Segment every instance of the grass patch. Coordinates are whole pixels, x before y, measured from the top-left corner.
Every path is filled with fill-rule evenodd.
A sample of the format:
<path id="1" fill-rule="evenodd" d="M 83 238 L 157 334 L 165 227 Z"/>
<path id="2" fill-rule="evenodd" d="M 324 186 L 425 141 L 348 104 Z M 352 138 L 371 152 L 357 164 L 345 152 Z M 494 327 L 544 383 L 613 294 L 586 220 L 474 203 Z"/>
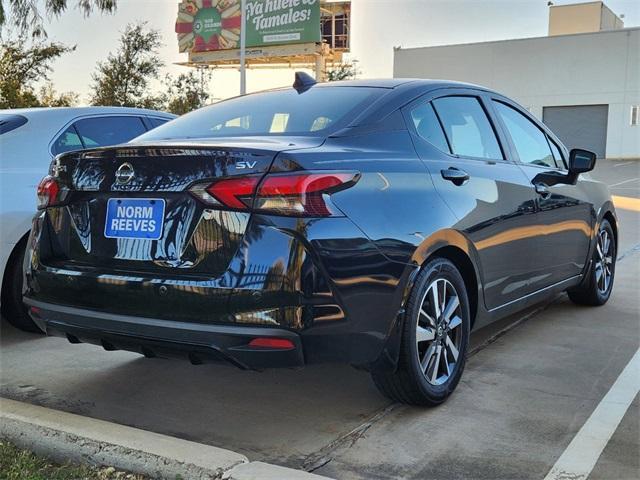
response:
<path id="1" fill-rule="evenodd" d="M 93 467 L 71 464 L 58 465 L 29 451 L 21 449 L 6 441 L 0 441 L 0 480 L 117 480 L 146 480 L 143 476 L 116 471 L 113 467 Z"/>

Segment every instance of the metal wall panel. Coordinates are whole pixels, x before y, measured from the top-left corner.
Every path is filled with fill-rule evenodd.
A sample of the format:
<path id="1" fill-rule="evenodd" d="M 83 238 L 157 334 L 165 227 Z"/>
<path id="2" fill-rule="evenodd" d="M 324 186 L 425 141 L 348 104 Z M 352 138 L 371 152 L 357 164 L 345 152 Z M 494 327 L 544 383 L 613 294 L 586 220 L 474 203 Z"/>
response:
<path id="1" fill-rule="evenodd" d="M 563 142 L 569 149 L 576 148 L 581 148 L 592 151 L 597 154 L 598 158 L 604 158 L 606 149 L 608 105 L 585 105 L 579 106 L 543 107 L 543 121 Z"/>

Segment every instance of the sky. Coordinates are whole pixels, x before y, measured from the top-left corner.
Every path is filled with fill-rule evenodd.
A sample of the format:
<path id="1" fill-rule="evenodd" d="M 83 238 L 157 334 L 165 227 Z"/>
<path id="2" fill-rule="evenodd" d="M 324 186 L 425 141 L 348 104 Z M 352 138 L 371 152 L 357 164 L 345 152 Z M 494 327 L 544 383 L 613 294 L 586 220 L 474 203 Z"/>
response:
<path id="1" fill-rule="evenodd" d="M 548 19 L 547 0 L 352 0 L 351 57 L 358 60 L 359 77 L 368 78 L 392 77 L 393 73 L 393 48 L 399 46 L 405 48 L 543 36 L 547 35 Z M 187 60 L 187 53 L 180 54 L 174 29 L 178 0 L 119 0 L 116 14 L 108 15 L 94 13 L 87 19 L 76 8 L 71 8 L 60 17 L 47 20 L 47 30 L 50 40 L 77 46 L 75 51 L 60 58 L 53 66 L 51 78 L 57 91 L 74 91 L 80 93 L 80 104 L 87 104 L 92 76 L 97 61 L 105 59 L 110 51 L 115 50 L 120 33 L 129 22 L 144 21 L 161 32 L 164 45 L 160 51 L 161 57 L 167 66 L 165 72 L 176 74 L 190 68 L 174 65 Z M 285 69 L 249 70 L 247 76 L 247 90 L 252 91 L 292 84 L 293 70 Z M 215 69 L 210 87 L 212 99 L 222 99 L 239 94 L 239 74 L 237 70 Z M 624 14 L 625 27 L 640 26 L 640 0 L 606 0 L 606 4 L 617 14 Z M 554 4 L 559 5 L 578 2 L 569 0 L 554 0 Z M 76 4 L 76 0 L 69 0 L 70 5 Z"/>

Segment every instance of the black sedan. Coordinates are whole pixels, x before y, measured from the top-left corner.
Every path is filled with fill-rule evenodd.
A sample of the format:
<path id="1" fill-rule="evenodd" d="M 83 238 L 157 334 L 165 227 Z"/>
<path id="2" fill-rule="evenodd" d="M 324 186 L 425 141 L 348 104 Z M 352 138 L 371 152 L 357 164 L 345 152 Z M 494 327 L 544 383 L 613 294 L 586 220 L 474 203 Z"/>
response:
<path id="1" fill-rule="evenodd" d="M 551 131 L 510 99 L 483 87 L 446 81 L 408 80 L 353 81 L 319 84 L 299 73 L 293 87 L 238 97 L 193 112 L 121 146 L 58 155 L 38 190 L 39 204 L 25 261 L 25 301 L 35 322 L 49 334 L 64 335 L 71 343 L 90 342 L 109 350 L 132 350 L 148 357 L 181 356 L 195 364 L 222 360 L 241 368 L 300 367 L 308 363 L 338 361 L 369 370 L 381 392 L 398 401 L 430 406 L 444 401 L 455 388 L 463 371 L 471 331 L 565 290 L 576 304 L 603 305 L 612 292 L 617 245 L 617 220 L 607 187 L 589 177 L 596 156 L 584 150 L 568 151 Z"/>

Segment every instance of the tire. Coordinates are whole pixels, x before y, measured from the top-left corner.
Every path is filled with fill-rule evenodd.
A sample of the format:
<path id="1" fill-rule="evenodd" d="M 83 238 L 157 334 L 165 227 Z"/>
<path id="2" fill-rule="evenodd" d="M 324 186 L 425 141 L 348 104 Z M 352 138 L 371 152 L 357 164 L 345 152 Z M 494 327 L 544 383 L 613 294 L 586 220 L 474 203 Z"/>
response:
<path id="1" fill-rule="evenodd" d="M 603 219 L 600 225 L 596 239 L 596 244 L 590 266 L 587 276 L 581 285 L 573 289 L 567 291 L 569 297 L 575 304 L 594 306 L 600 306 L 605 304 L 610 297 L 612 291 L 614 280 L 617 251 L 616 244 L 616 239 L 611 225 L 608 220 Z"/>
<path id="2" fill-rule="evenodd" d="M 396 372 L 373 371 L 372 377 L 379 390 L 390 399 L 407 404 L 419 406 L 435 406 L 445 401 L 457 386 L 464 369 L 468 345 L 470 322 L 470 312 L 468 298 L 463 278 L 455 266 L 448 259 L 436 258 L 426 264 L 418 277 L 408 300 L 401 339 L 401 350 Z M 437 290 L 439 297 L 438 304 L 444 304 L 444 307 L 439 307 L 440 315 L 436 315 L 438 308 L 434 302 L 434 294 Z M 442 301 L 441 292 L 445 292 L 445 302 Z M 454 295 L 457 299 L 457 308 L 455 304 Z"/>
<path id="3" fill-rule="evenodd" d="M 23 262 L 27 240 L 26 236 L 16 245 L 8 261 L 3 279 L 2 290 L 2 314 L 5 319 L 16 328 L 24 331 L 43 334 L 42 330 L 38 328 L 29 315 L 27 309 L 22 300 L 23 272 Z"/>

